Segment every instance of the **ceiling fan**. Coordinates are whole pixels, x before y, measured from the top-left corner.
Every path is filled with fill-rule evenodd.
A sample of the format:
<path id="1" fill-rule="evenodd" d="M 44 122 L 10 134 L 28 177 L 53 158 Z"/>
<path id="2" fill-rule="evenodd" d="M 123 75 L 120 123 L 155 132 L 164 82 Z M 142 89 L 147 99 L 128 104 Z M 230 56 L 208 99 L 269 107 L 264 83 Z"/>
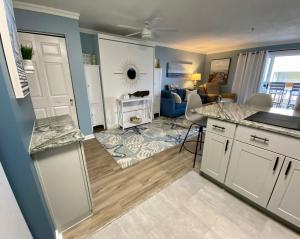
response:
<path id="1" fill-rule="evenodd" d="M 142 39 L 149 40 L 154 38 L 157 37 L 157 32 L 175 32 L 178 30 L 170 28 L 164 28 L 156 27 L 154 26 L 158 20 L 159 22 L 160 20 L 160 18 L 153 18 L 152 20 L 148 20 L 144 21 L 144 25 L 140 27 L 125 25 L 120 24 L 116 26 L 118 27 L 126 29 L 134 30 L 136 31 L 125 36 L 129 37 L 133 36 L 140 35 Z"/>

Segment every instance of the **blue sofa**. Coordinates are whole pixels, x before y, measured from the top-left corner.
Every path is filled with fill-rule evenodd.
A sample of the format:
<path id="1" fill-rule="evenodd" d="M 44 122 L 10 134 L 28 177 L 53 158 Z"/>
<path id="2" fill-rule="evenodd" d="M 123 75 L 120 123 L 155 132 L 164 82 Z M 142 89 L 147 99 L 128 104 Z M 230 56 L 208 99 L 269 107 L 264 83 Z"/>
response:
<path id="1" fill-rule="evenodd" d="M 176 89 L 174 90 L 162 90 L 161 93 L 161 100 L 160 115 L 170 117 L 176 117 L 181 116 L 185 114 L 186 102 L 185 103 L 186 90 L 184 89 Z M 172 91 L 177 93 L 181 98 L 182 99 L 182 103 L 176 103 L 175 100 L 174 96 L 171 93 Z"/>

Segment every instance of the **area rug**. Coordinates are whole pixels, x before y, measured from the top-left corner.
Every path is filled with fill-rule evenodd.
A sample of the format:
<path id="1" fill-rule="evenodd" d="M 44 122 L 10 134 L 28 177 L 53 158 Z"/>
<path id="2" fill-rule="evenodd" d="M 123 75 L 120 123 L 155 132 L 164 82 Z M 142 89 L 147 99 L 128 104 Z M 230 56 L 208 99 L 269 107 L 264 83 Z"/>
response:
<path id="1" fill-rule="evenodd" d="M 155 119 L 150 123 L 123 130 L 121 129 L 113 129 L 95 133 L 95 136 L 98 140 L 112 156 L 115 161 L 119 164 L 121 168 L 126 168 L 135 164 L 156 154 L 179 144 L 183 142 L 185 136 L 190 125 L 188 121 L 183 118 L 174 118 L 160 117 Z M 193 126 L 189 134 L 189 138 L 197 136 L 198 129 Z"/>

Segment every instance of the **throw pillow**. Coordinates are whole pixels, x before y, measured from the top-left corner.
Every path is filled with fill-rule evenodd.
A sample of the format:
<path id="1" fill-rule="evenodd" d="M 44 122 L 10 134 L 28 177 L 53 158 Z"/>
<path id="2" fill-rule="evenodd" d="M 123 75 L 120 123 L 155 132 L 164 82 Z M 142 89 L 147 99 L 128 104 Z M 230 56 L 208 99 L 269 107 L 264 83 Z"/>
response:
<path id="1" fill-rule="evenodd" d="M 197 90 L 191 90 L 193 91 L 187 90 L 186 89 L 186 94 L 185 101 L 188 101 L 189 96 L 193 94 L 197 94 Z"/>
<path id="2" fill-rule="evenodd" d="M 181 97 L 176 93 L 175 92 L 171 92 L 172 95 L 174 96 L 176 104 L 177 103 L 182 103 Z"/>

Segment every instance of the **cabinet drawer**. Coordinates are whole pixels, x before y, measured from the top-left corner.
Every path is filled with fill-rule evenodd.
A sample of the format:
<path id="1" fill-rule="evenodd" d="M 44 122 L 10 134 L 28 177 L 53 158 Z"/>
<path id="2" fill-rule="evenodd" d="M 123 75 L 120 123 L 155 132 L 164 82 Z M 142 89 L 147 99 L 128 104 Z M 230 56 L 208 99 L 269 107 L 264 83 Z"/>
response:
<path id="1" fill-rule="evenodd" d="M 288 156 L 295 158 L 300 158 L 300 149 L 299 151 L 300 143 L 300 139 L 298 139 L 271 132 L 266 131 L 264 130 L 251 128 L 243 126 L 238 126 L 235 139 L 239 141 L 243 142 L 259 147 L 275 152 Z"/>
<path id="2" fill-rule="evenodd" d="M 230 138 L 232 138 L 234 137 L 236 125 L 232 123 L 226 122 L 220 120 L 210 119 L 209 117 L 207 124 L 207 131 L 210 132 L 223 136 Z"/>

